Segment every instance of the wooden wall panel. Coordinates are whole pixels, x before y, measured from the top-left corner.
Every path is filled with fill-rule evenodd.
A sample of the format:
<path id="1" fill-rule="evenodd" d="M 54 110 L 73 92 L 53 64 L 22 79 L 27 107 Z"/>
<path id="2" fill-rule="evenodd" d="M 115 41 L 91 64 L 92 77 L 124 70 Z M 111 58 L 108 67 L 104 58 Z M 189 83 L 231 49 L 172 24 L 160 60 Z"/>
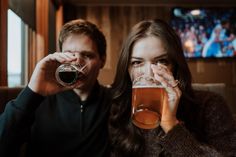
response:
<path id="1" fill-rule="evenodd" d="M 28 76 L 28 80 L 30 80 L 30 78 L 34 69 L 35 66 L 37 62 L 36 57 L 37 52 L 36 49 L 36 32 L 31 29 L 28 29 L 28 39 L 30 39 L 26 42 L 28 42 L 28 70 L 27 68 L 28 72 L 27 74 Z"/>
<path id="2" fill-rule="evenodd" d="M 29 29 L 28 38 L 29 38 L 28 45 L 28 74 L 29 78 L 27 79 L 31 79 L 30 78 L 37 63 L 37 62 L 45 56 L 49 54 L 48 49 L 48 42 L 49 18 L 49 1 L 47 0 L 36 0 L 36 31 Z"/>
<path id="3" fill-rule="evenodd" d="M 55 43 L 56 41 L 56 47 L 57 45 L 56 50 L 57 51 L 59 52 L 59 46 L 58 42 L 59 34 L 63 24 L 63 7 L 64 6 L 60 5 L 57 10 L 56 13 L 56 33 L 55 31 L 56 35 L 56 39 Z"/>
<path id="4" fill-rule="evenodd" d="M 193 82 L 198 83 L 224 83 L 229 86 L 236 85 L 235 80 L 235 70 L 236 61 L 230 60 L 214 59 L 216 60 L 210 60 L 206 61 L 202 60 L 190 61 L 188 63 L 193 78 Z"/>
<path id="5" fill-rule="evenodd" d="M 0 14 L 1 12 L 0 21 L 0 86 L 7 86 L 7 17 L 8 1 L 6 0 L 1 0 L 0 3 Z"/>
<path id="6" fill-rule="evenodd" d="M 218 0 L 56 0 L 58 1 L 62 1 L 65 3 L 67 3 L 77 5 L 84 5 L 103 6 L 107 5 L 118 6 L 130 5 L 143 6 L 154 6 L 152 5 L 159 6 L 193 6 L 197 5 L 206 6 L 230 6 L 234 5 L 235 7 L 235 0 L 224 0 L 226 1 Z"/>
<path id="7" fill-rule="evenodd" d="M 49 17 L 49 1 L 47 0 L 36 0 L 36 54 L 35 59 L 36 63 L 42 58 L 48 54 L 48 32 L 49 28 L 48 23 Z"/>

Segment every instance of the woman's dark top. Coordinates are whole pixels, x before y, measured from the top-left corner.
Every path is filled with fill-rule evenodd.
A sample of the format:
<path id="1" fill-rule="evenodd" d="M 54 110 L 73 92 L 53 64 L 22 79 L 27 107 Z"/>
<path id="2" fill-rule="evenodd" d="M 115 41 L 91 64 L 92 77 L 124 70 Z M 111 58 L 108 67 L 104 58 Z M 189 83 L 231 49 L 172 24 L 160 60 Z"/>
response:
<path id="1" fill-rule="evenodd" d="M 188 113 L 196 115 L 196 121 L 186 127 L 184 122 L 177 125 L 170 131 L 166 135 L 160 127 L 154 130 L 141 130 L 145 138 L 146 151 L 145 152 L 145 157 L 159 157 L 157 156 L 166 157 L 236 157 L 236 127 L 235 122 L 230 112 L 228 107 L 223 98 L 213 93 L 201 91 L 196 92 L 196 96 L 201 103 L 197 106 L 196 113 Z M 198 124 L 201 124 L 200 131 L 194 131 L 194 127 Z"/>

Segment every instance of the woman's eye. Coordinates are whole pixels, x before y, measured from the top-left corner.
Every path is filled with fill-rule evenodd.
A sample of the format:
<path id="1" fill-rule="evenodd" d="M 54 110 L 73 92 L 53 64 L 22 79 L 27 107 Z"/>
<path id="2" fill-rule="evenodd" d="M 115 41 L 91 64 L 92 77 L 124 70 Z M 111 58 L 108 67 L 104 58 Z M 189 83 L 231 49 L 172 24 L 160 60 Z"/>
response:
<path id="1" fill-rule="evenodd" d="M 132 61 L 131 64 L 133 66 L 137 66 L 141 65 L 142 62 L 140 61 Z"/>
<path id="2" fill-rule="evenodd" d="M 165 65 L 169 65 L 169 61 L 166 59 L 160 59 L 156 61 L 156 65 L 158 63 Z"/>

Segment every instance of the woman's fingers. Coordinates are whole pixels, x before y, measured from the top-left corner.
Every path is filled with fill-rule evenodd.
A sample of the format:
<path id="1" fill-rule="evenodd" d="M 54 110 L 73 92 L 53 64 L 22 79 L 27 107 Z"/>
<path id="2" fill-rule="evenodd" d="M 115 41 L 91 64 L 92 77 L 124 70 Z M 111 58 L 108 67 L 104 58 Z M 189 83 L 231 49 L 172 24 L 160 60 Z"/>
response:
<path id="1" fill-rule="evenodd" d="M 166 89 L 168 96 L 168 98 L 169 106 L 171 110 L 174 110 L 175 106 L 178 105 L 178 102 L 182 94 L 182 93 L 179 87 L 178 88 L 179 81 L 174 79 L 172 72 L 168 69 L 168 67 L 164 65 L 159 64 L 157 65 L 152 65 L 152 67 L 154 74 L 155 79 L 160 82 L 165 89 Z"/>
<path id="2" fill-rule="evenodd" d="M 153 70 L 154 74 L 155 74 L 159 75 L 166 79 L 169 86 L 175 87 L 177 83 L 177 80 L 175 80 L 172 73 L 165 65 L 159 64 L 157 65 L 151 65 L 153 66 Z"/>
<path id="3" fill-rule="evenodd" d="M 179 87 L 179 81 L 175 79 L 172 73 L 168 67 L 164 65 L 159 64 L 157 65 L 152 65 L 152 67 L 155 79 L 160 82 L 165 89 L 166 91 L 166 96 L 164 99 L 164 104 L 162 109 L 161 126 L 164 131 L 167 132 L 174 126 L 178 123 L 178 121 L 176 117 L 178 106 L 182 92 Z"/>
<path id="4" fill-rule="evenodd" d="M 152 65 L 152 70 L 153 68 L 154 75 L 159 76 L 164 78 L 162 79 L 166 81 L 164 81 L 165 85 L 165 86 L 172 87 L 177 87 L 178 83 L 179 83 L 178 80 L 175 80 L 172 73 L 165 65 L 159 64 L 157 65 Z"/>

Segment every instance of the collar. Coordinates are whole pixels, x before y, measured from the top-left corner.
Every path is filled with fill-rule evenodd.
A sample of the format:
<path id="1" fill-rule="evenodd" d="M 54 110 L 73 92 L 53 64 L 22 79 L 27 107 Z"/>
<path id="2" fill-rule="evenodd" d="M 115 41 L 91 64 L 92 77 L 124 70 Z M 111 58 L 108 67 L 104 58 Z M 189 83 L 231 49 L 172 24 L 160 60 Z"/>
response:
<path id="1" fill-rule="evenodd" d="M 81 101 L 80 97 L 72 90 L 62 91 L 64 92 L 59 93 L 59 95 L 63 97 L 69 101 L 71 101 L 73 103 L 77 103 L 85 105 L 91 103 L 89 102 L 95 101 L 101 96 L 98 96 L 102 93 L 101 86 L 98 82 L 97 80 L 89 95 L 88 96 L 87 100 L 85 101 Z"/>

